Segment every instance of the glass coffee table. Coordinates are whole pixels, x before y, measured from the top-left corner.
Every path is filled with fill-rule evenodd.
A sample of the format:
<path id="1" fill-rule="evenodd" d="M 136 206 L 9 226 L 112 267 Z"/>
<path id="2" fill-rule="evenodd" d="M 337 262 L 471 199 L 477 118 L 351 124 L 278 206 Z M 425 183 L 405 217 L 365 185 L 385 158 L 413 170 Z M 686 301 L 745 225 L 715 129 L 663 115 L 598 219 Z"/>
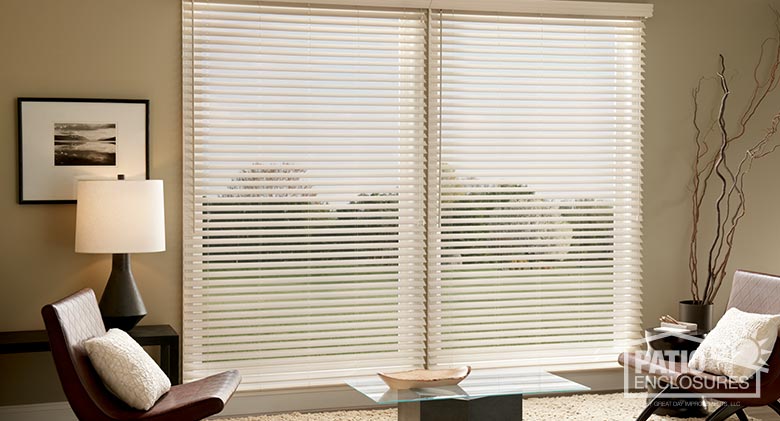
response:
<path id="1" fill-rule="evenodd" d="M 524 395 L 589 391 L 588 387 L 541 370 L 515 369 L 494 369 L 486 370 L 474 369 L 470 375 L 457 386 L 398 390 L 391 389 L 377 376 L 366 377 L 348 380 L 347 384 L 378 404 L 398 405 L 398 421 L 522 421 L 522 399 Z"/>

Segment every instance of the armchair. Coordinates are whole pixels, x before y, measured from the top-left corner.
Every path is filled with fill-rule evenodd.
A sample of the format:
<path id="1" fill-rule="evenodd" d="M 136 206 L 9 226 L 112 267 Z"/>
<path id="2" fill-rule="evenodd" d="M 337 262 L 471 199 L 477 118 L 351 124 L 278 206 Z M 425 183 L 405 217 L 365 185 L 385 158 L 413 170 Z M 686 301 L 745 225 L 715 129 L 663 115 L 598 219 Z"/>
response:
<path id="1" fill-rule="evenodd" d="M 748 421 L 744 408 L 767 405 L 780 415 L 780 339 L 775 344 L 766 364 L 767 371 L 757 379 L 752 379 L 742 389 L 745 394 L 753 392 L 756 396 L 717 397 L 724 403 L 707 417 L 706 421 L 722 421 L 735 414 L 742 421 Z M 664 366 L 650 360 L 641 358 L 632 353 L 622 353 L 617 360 L 622 365 L 638 369 L 650 376 L 662 376 L 676 386 L 703 396 L 720 394 L 735 390 L 727 377 L 689 369 L 686 365 L 678 362 L 672 366 Z M 735 307 L 745 312 L 767 314 L 780 314 L 780 276 L 737 270 L 734 276 L 731 292 L 727 308 Z M 652 400 L 635 421 L 646 421 L 659 407 L 659 403 L 669 388 L 663 390 Z"/>
<path id="2" fill-rule="evenodd" d="M 82 344 L 84 340 L 106 333 L 94 292 L 90 289 L 84 289 L 55 303 L 44 306 L 42 312 L 55 364 L 61 384 L 71 407 L 79 420 L 100 421 L 135 420 L 161 421 L 165 420 L 188 421 L 199 420 L 222 411 L 226 403 L 239 385 L 240 379 L 238 372 L 234 370 L 221 373 L 186 384 L 174 386 L 147 411 L 142 411 L 131 408 L 108 391 L 94 369 Z"/>

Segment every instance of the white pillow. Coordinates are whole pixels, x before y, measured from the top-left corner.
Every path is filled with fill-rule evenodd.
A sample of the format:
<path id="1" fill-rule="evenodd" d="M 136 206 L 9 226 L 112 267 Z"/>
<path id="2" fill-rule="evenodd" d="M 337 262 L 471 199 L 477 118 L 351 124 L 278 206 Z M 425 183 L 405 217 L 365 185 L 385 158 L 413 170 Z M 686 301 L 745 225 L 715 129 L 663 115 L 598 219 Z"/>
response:
<path id="1" fill-rule="evenodd" d="M 84 342 L 84 346 L 93 365 L 104 383 L 112 393 L 133 408 L 144 410 L 149 410 L 161 396 L 170 390 L 171 384 L 169 379 L 154 361 L 135 340 L 122 330 L 116 329 L 110 329 L 105 335 L 89 339 Z"/>
<path id="2" fill-rule="evenodd" d="M 749 313 L 733 308 L 727 311 L 714 328 L 706 337 L 694 353 L 688 365 L 692 369 L 725 375 L 735 381 L 742 382 L 746 381 L 758 371 L 766 362 L 776 342 L 780 323 L 780 315 L 773 315 Z"/>

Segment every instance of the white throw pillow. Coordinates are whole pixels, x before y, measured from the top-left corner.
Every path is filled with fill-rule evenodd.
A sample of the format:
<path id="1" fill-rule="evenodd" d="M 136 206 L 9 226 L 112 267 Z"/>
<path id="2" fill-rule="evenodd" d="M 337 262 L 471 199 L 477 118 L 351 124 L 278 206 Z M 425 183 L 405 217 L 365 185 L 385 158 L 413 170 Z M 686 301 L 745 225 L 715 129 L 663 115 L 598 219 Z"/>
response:
<path id="1" fill-rule="evenodd" d="M 143 349 L 140 345 L 125 332 L 119 329 L 110 329 L 105 335 L 89 339 L 84 342 L 84 346 L 93 365 L 104 383 L 112 393 L 133 408 L 144 410 L 149 410 L 161 396 L 170 390 L 171 384 L 169 379 L 155 362 Z"/>
<path id="2" fill-rule="evenodd" d="M 690 368 L 715 374 L 725 375 L 736 381 L 742 382 L 746 381 L 756 373 L 766 362 L 776 342 L 780 323 L 780 315 L 773 315 L 749 313 L 741 311 L 735 308 L 731 308 L 724 315 L 713 330 L 709 333 L 694 353 L 688 364 Z"/>

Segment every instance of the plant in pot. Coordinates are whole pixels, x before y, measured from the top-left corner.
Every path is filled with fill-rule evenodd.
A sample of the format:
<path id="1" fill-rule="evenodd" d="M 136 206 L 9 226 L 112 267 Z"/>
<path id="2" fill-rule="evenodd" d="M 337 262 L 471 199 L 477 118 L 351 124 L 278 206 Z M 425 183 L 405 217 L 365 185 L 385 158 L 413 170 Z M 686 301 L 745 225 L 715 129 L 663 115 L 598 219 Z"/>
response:
<path id="1" fill-rule="evenodd" d="M 719 55 L 719 69 L 714 80 L 719 87 L 719 99 L 712 113 L 703 112 L 705 102 L 702 98 L 702 89 L 705 83 L 713 79 L 701 78 L 692 92 L 696 155 L 693 166 L 692 189 L 691 195 L 693 228 L 690 239 L 689 262 L 691 299 L 680 302 L 680 320 L 698 324 L 700 330 L 709 331 L 713 326 L 713 303 L 725 280 L 727 267 L 732 251 L 736 229 L 746 213 L 745 180 L 754 162 L 771 154 L 780 146 L 773 139 L 780 123 L 780 111 L 774 114 L 765 130 L 757 137 L 748 141 L 744 140 L 755 115 L 777 87 L 780 67 L 780 16 L 779 14 L 775 37 L 766 39 L 761 45 L 760 54 L 752 74 L 754 81 L 747 103 L 736 115 L 737 120 L 727 124 L 730 95 L 729 80 L 723 55 Z M 715 226 L 702 227 L 701 218 L 706 212 L 714 218 Z M 703 118 L 701 114 L 711 114 L 711 118 Z"/>

